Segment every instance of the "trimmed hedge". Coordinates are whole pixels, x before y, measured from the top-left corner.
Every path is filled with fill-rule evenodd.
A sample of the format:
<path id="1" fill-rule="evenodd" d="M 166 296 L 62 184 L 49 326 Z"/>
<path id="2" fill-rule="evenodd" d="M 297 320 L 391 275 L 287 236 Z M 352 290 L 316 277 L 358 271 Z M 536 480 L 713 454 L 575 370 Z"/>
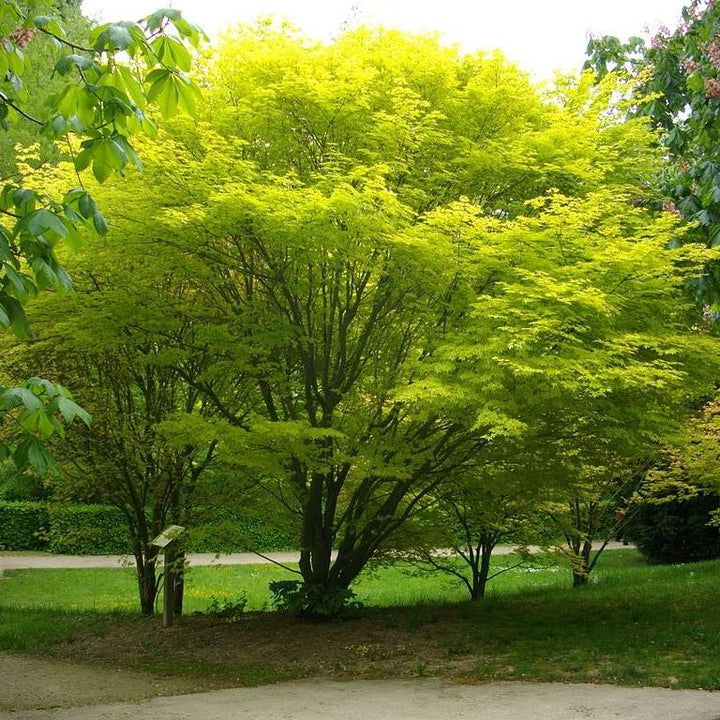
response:
<path id="1" fill-rule="evenodd" d="M 132 552 L 129 535 L 124 517 L 118 509 L 112 506 L 29 502 L 0 502 L 0 550 L 46 550 L 54 553 L 79 555 L 94 554 L 128 554 Z M 269 551 L 293 549 L 296 545 L 295 536 L 272 526 L 266 521 L 251 517 L 238 517 L 225 511 L 219 511 L 213 520 L 191 528 L 187 550 L 191 552 L 236 552 L 256 550 Z"/>
<path id="2" fill-rule="evenodd" d="M 0 549 L 7 550 L 39 550 L 46 549 L 49 518 L 46 504 L 38 502 L 0 501 Z"/>
<path id="3" fill-rule="evenodd" d="M 297 546 L 297 538 L 288 531 L 277 528 L 262 520 L 255 518 L 237 518 L 223 517 L 225 513 L 220 512 L 217 519 L 200 524 L 190 529 L 188 547 L 189 552 L 245 552 L 257 550 L 263 552 L 295 550 Z"/>
<path id="4" fill-rule="evenodd" d="M 47 550 L 53 553 L 82 555 L 127 554 L 132 552 L 130 537 L 124 517 L 118 509 L 112 506 L 94 505 L 58 505 L 48 504 L 49 526 Z"/>

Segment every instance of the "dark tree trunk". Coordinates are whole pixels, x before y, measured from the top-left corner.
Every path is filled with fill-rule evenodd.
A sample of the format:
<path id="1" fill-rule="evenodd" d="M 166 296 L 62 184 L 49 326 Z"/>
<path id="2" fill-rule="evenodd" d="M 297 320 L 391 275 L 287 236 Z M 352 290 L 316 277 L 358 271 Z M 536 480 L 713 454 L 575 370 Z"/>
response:
<path id="1" fill-rule="evenodd" d="M 174 612 L 177 616 L 182 615 L 183 611 L 184 593 L 185 552 L 181 551 L 177 555 L 175 560 L 176 564 L 175 577 L 174 606 Z"/>
<path id="2" fill-rule="evenodd" d="M 136 552 L 135 555 L 137 570 L 136 571 L 138 584 L 139 596 L 142 614 L 146 616 L 150 616 L 154 614 L 157 591 L 157 582 L 155 562 L 155 557 L 149 558 L 145 556 L 140 552 Z"/>
<path id="3" fill-rule="evenodd" d="M 476 601 L 484 598 L 490 573 L 491 554 L 497 542 L 497 536 L 488 533 L 483 535 L 482 539 L 478 546 L 474 549 L 468 548 L 470 553 L 469 558 L 471 558 L 472 582 L 470 589 L 471 600 Z"/>
<path id="4" fill-rule="evenodd" d="M 303 519 L 299 568 L 306 586 L 326 587 L 330 581 L 330 570 L 332 563 L 332 545 L 333 539 L 323 511 L 323 490 L 328 478 L 318 473 L 312 475 L 303 510 Z"/>
<path id="5" fill-rule="evenodd" d="M 586 585 L 588 582 L 588 573 L 580 570 L 573 570 L 573 587 L 578 587 Z"/>
<path id="6" fill-rule="evenodd" d="M 473 589 L 471 595 L 473 600 L 478 600 L 484 598 L 490 570 L 491 550 L 492 546 L 483 545 L 480 560 L 479 567 L 474 574 L 473 583 Z"/>

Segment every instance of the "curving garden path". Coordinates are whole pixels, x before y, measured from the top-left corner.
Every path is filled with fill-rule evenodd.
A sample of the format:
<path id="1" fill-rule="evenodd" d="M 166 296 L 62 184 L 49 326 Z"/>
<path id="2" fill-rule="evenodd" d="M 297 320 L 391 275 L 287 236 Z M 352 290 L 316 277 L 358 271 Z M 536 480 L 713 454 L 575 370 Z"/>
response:
<path id="1" fill-rule="evenodd" d="M 435 678 L 344 682 L 305 680 L 252 688 L 229 689 L 212 692 L 157 697 L 173 690 L 156 684 L 152 676 L 38 660 L 33 681 L 26 676 L 24 688 L 18 687 L 17 678 L 31 670 L 33 659 L 21 657 L 22 672 L 15 672 L 7 665 L 18 659 L 0 655 L 0 670 L 4 679 L 4 710 L 0 710 L 1 720 L 445 720 L 673 720 L 720 720 L 720 694 L 701 691 L 618 687 L 607 685 L 577 685 L 498 682 L 478 685 L 457 685 Z M 14 707 L 8 707 L 8 691 L 15 694 Z M 117 700 L 123 694 L 132 700 Z"/>

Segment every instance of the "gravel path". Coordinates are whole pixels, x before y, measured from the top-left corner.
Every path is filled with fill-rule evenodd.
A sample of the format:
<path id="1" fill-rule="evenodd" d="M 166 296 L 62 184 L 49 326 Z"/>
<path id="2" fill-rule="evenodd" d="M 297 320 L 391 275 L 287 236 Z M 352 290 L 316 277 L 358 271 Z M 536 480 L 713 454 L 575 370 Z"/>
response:
<path id="1" fill-rule="evenodd" d="M 34 553 L 0 552 L 0 573 L 5 570 L 32 569 L 62 569 L 107 568 L 135 566 L 135 558 L 130 555 L 57 555 L 49 553 Z M 285 563 L 298 562 L 298 552 L 284 552 L 282 553 L 269 553 L 264 557 L 254 553 L 235 553 L 231 554 L 197 553 L 188 554 L 187 558 L 192 566 L 262 564 L 270 561 Z"/>
<path id="2" fill-rule="evenodd" d="M 0 574 L 5 570 L 54 568 L 61 569 L 93 568 L 135 566 L 135 559 L 130 555 L 85 555 L 81 556 L 61 555 L 39 552 L 32 553 L 0 551 Z M 299 557 L 298 552 L 277 552 L 260 555 L 256 553 L 234 553 L 228 554 L 206 553 L 190 553 L 187 557 L 190 564 L 195 566 L 261 564 L 269 562 L 290 563 L 297 563 Z M 497 546 L 493 552 L 494 555 L 505 555 L 514 552 L 514 546 Z M 628 548 L 619 542 L 610 542 L 606 549 L 610 550 Z M 530 551 L 538 551 L 541 549 L 536 547 Z"/>
<path id="3" fill-rule="evenodd" d="M 622 688 L 611 686 L 516 683 L 501 682 L 472 686 L 431 679 L 340 682 L 322 680 L 298 681 L 264 687 L 236 689 L 105 705 L 93 705 L 63 709 L 27 710 L 0 714 L 6 720 L 179 720 L 349 720 L 550 720 L 718 720 L 720 716 L 720 695 L 701 691 L 675 691 L 666 689 Z"/>

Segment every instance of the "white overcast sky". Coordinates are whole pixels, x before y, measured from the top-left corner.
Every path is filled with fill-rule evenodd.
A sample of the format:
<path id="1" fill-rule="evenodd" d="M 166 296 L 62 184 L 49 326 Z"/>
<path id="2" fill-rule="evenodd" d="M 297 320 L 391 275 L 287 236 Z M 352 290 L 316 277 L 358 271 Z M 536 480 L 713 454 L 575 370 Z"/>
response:
<path id="1" fill-rule="evenodd" d="M 122 0 L 83 0 L 84 13 L 103 21 L 138 19 L 161 7 L 173 6 L 212 36 L 236 23 L 251 22 L 260 16 L 272 15 L 287 19 L 304 30 L 309 37 L 326 40 L 336 36 L 343 24 L 361 22 L 417 32 L 439 32 L 445 43 L 458 43 L 464 51 L 501 49 L 507 57 L 540 79 L 549 77 L 554 69 L 575 70 L 582 65 L 588 35 L 614 34 L 623 39 L 633 35 L 653 34 L 661 25 L 675 28 L 685 0 L 171 0 Z"/>

